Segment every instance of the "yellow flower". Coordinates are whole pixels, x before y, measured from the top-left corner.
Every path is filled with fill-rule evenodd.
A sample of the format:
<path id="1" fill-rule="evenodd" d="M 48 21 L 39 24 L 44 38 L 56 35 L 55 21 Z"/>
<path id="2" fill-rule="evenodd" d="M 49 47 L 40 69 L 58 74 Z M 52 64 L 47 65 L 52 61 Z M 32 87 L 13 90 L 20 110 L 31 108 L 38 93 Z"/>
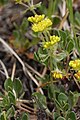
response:
<path id="1" fill-rule="evenodd" d="M 52 76 L 56 79 L 62 79 L 62 77 L 63 77 L 61 72 L 58 70 L 57 70 L 53 72 Z"/>
<path id="2" fill-rule="evenodd" d="M 21 4 L 22 2 L 26 2 L 25 3 L 29 1 L 30 0 L 14 0 L 15 2 Z"/>
<path id="3" fill-rule="evenodd" d="M 60 37 L 53 35 L 54 36 L 50 36 L 50 41 L 55 43 L 60 41 Z"/>
<path id="4" fill-rule="evenodd" d="M 69 66 L 73 68 L 75 70 L 79 70 L 80 68 L 80 59 L 75 59 L 77 60 L 73 60 L 69 62 Z"/>
<path id="5" fill-rule="evenodd" d="M 78 80 L 80 80 L 80 70 L 75 74 L 74 75 Z"/>
<path id="6" fill-rule="evenodd" d="M 36 23 L 33 24 L 32 29 L 34 32 L 44 32 L 42 31 L 46 30 L 46 28 L 50 27 L 52 24 L 51 20 L 47 18 L 46 18 L 40 22 Z"/>
<path id="7" fill-rule="evenodd" d="M 22 2 L 22 0 L 15 0 L 15 2 L 21 4 Z"/>
<path id="8" fill-rule="evenodd" d="M 60 41 L 60 37 L 53 35 L 54 36 L 50 36 L 50 41 L 48 42 L 44 42 L 43 48 L 44 47 L 45 48 L 49 48 L 55 44 Z"/>
<path id="9" fill-rule="evenodd" d="M 28 18 L 28 22 L 29 21 L 33 23 L 37 23 L 44 19 L 45 15 L 44 14 L 42 15 L 38 15 L 36 14 L 33 18 L 33 16 Z"/>
<path id="10" fill-rule="evenodd" d="M 45 42 L 43 46 L 45 48 L 49 48 L 51 46 L 51 42 Z"/>

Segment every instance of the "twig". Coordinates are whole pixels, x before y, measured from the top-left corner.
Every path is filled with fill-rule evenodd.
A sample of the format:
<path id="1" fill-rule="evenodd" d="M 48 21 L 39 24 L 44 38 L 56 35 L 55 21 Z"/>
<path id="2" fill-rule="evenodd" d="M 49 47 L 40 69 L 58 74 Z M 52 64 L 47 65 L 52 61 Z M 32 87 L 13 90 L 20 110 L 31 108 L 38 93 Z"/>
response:
<path id="1" fill-rule="evenodd" d="M 0 101 L 4 100 L 2 99 L 4 98 L 0 98 Z"/>
<path id="2" fill-rule="evenodd" d="M 37 81 L 28 70 L 25 66 L 25 65 L 21 59 L 11 47 L 1 38 L 0 37 L 0 42 L 13 54 L 21 64 L 23 68 L 23 70 L 26 76 L 26 72 L 28 74 L 30 78 L 34 81 L 34 82 L 39 88 L 39 83 Z M 39 89 L 42 94 L 43 94 L 43 92 L 41 88 Z M 7 77 L 8 77 L 8 76 L 7 75 Z"/>
<path id="3" fill-rule="evenodd" d="M 39 90 L 37 89 L 42 88 L 48 85 L 48 84 L 57 83 L 59 81 L 52 81 L 48 82 L 41 84 L 40 85 L 36 90 Z"/>
<path id="4" fill-rule="evenodd" d="M 69 24 L 68 24 L 68 21 L 66 20 L 67 17 L 65 15 L 68 15 L 66 14 L 66 3 L 65 0 L 62 0 L 62 4 L 57 5 L 59 6 L 59 9 L 62 16 L 63 18 L 63 20 L 61 21 L 61 27 L 63 25 L 64 31 L 66 29 L 69 30 Z M 65 17 L 65 20 L 64 20 Z M 63 16 L 64 16 L 64 17 Z"/>
<path id="5" fill-rule="evenodd" d="M 18 109 L 19 107 L 19 109 L 29 113 L 34 114 L 34 113 L 20 106 L 17 106 Z"/>
<path id="6" fill-rule="evenodd" d="M 80 90 L 80 86 L 74 76 L 73 77 L 75 82 L 79 90 Z"/>
<path id="7" fill-rule="evenodd" d="M 19 99 L 16 101 L 24 103 L 33 103 L 35 101 L 31 100 L 25 100 Z"/>
<path id="8" fill-rule="evenodd" d="M 62 29 L 63 25 L 66 20 L 67 16 L 68 18 L 69 11 L 67 10 L 65 15 L 64 15 L 59 27 L 59 29 Z"/>
<path id="9" fill-rule="evenodd" d="M 29 65 L 26 63 L 25 62 L 25 66 L 38 76 L 42 78 L 44 76 L 42 75 L 34 69 Z"/>
<path id="10" fill-rule="evenodd" d="M 2 38 L 0 38 L 0 42 L 13 54 L 18 60 L 21 64 L 24 70 L 25 70 L 25 66 L 22 60 L 21 59 L 14 51 Z"/>
<path id="11" fill-rule="evenodd" d="M 33 5 L 33 0 L 31 0 L 31 5 Z"/>
<path id="12" fill-rule="evenodd" d="M 0 69 L 0 73 L 1 73 L 5 76 L 7 75 L 2 71 Z"/>
<path id="13" fill-rule="evenodd" d="M 22 99 L 24 100 L 18 99 L 17 98 L 16 102 L 21 103 L 33 103 L 35 101 L 30 100 L 26 100 Z M 4 100 L 2 99 L 4 98 L 0 97 L 0 101 Z"/>
<path id="14" fill-rule="evenodd" d="M 36 111 L 32 108 L 22 103 L 24 100 L 17 100 L 16 105 L 17 109 L 18 107 L 19 109 L 32 114 L 36 114 Z M 3 98 L 0 98 L 0 101 L 3 101 Z M 30 110 L 31 110 L 31 111 L 30 112 Z"/>
<path id="15" fill-rule="evenodd" d="M 38 82 L 37 81 L 28 70 L 26 67 L 25 74 L 26 76 L 26 70 L 27 72 L 27 73 L 29 76 L 34 82 L 38 87 L 40 86 Z M 42 93 L 40 94 L 44 94 L 41 88 L 38 90 Z"/>
<path id="16" fill-rule="evenodd" d="M 13 81 L 15 73 L 16 65 L 14 62 L 12 71 L 11 80 Z"/>
<path id="17" fill-rule="evenodd" d="M 34 109 L 22 103 L 21 102 L 21 106 L 30 110 L 34 112 L 36 112 Z"/>
<path id="18" fill-rule="evenodd" d="M 22 5 L 27 8 L 29 8 L 29 6 L 28 5 L 23 3 L 22 1 L 21 4 Z"/>
<path id="19" fill-rule="evenodd" d="M 47 67 L 44 67 L 42 74 L 42 77 L 44 77 L 46 73 L 47 69 Z"/>
<path id="20" fill-rule="evenodd" d="M 9 77 L 9 76 L 6 68 L 3 62 L 0 60 L 0 64 L 1 64 L 5 73 L 7 80 Z"/>

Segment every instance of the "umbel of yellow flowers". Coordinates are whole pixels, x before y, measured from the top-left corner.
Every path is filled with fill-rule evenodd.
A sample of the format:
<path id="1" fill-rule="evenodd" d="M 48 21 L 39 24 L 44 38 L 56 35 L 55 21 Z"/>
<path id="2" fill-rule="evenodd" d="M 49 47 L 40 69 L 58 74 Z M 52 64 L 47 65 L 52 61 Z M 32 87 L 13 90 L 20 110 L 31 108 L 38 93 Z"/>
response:
<path id="1" fill-rule="evenodd" d="M 44 14 L 42 15 L 37 15 L 36 13 L 35 17 L 31 16 L 33 17 L 28 17 L 28 21 L 32 22 L 33 23 L 37 23 L 43 20 L 45 16 Z"/>
<path id="2" fill-rule="evenodd" d="M 14 0 L 16 4 L 17 3 L 21 4 L 22 2 L 26 2 L 25 3 L 29 1 L 30 0 Z"/>
<path id="3" fill-rule="evenodd" d="M 63 75 L 62 74 L 59 70 L 55 70 L 52 75 L 55 79 L 62 79 Z"/>
<path id="4" fill-rule="evenodd" d="M 73 68 L 75 70 L 79 70 L 80 68 L 80 59 L 75 59 L 77 60 L 72 60 L 69 62 L 69 66 Z"/>
<path id="5" fill-rule="evenodd" d="M 73 75 L 80 81 L 80 69 L 78 72 Z"/>
<path id="6" fill-rule="evenodd" d="M 55 44 L 60 41 L 60 37 L 53 35 L 54 36 L 50 36 L 50 41 L 44 42 L 43 48 L 44 47 L 45 48 L 49 48 Z"/>
<path id="7" fill-rule="evenodd" d="M 29 21 L 33 23 L 32 28 L 33 31 L 36 32 L 42 32 L 52 25 L 52 23 L 50 19 L 46 18 L 43 17 L 45 17 L 44 13 L 43 15 L 35 15 L 33 18 L 33 16 L 28 18 L 28 22 Z"/>

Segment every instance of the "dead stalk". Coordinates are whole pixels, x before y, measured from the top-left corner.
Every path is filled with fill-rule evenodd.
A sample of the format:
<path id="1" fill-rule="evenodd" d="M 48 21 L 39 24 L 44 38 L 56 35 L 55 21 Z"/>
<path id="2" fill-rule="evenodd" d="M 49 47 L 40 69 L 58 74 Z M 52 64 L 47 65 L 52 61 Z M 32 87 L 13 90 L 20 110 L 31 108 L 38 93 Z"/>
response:
<path id="1" fill-rule="evenodd" d="M 29 76 L 38 87 L 39 87 L 39 83 L 37 81 L 32 75 L 26 67 L 23 61 L 22 60 L 11 47 L 1 38 L 0 37 L 0 41 L 10 52 L 11 53 L 14 55 L 21 64 L 23 68 L 23 70 L 26 76 L 27 73 Z M 43 92 L 41 88 L 39 89 L 41 93 L 42 95 L 43 93 Z M 6 73 L 7 76 L 5 77 L 8 77 L 8 74 Z"/>
<path id="2" fill-rule="evenodd" d="M 0 60 L 0 63 L 5 73 L 7 80 L 9 77 L 9 76 L 6 68 L 3 62 Z"/>

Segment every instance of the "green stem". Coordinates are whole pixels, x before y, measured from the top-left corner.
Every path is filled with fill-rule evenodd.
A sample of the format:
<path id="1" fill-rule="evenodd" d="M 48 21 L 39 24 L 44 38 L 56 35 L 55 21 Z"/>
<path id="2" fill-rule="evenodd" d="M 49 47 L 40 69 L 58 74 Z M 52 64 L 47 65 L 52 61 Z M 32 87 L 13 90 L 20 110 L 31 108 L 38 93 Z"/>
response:
<path id="1" fill-rule="evenodd" d="M 70 16 L 70 21 L 71 31 L 74 38 L 75 38 L 74 42 L 75 48 L 77 44 L 76 45 L 77 41 L 76 32 L 75 33 L 74 23 L 73 10 L 73 5 L 72 0 L 66 0 L 67 6 L 69 10 Z"/>
<path id="2" fill-rule="evenodd" d="M 3 114 L 4 114 L 4 120 L 6 120 L 6 115 L 5 110 Z"/>
<path id="3" fill-rule="evenodd" d="M 48 41 L 49 41 L 48 35 L 47 34 L 45 30 L 43 33 L 45 37 L 45 40 Z"/>
<path id="4" fill-rule="evenodd" d="M 49 4 L 48 11 L 48 16 L 50 19 L 52 14 L 53 15 L 55 11 L 56 4 L 57 2 L 56 1 L 58 0 L 49 0 Z"/>
<path id="5" fill-rule="evenodd" d="M 50 49 L 50 62 L 49 60 L 50 64 L 50 76 L 51 84 L 51 88 L 52 86 L 54 90 L 53 91 L 53 95 L 54 103 L 56 106 L 56 101 L 55 88 L 53 82 L 52 72 L 53 68 L 53 61 L 52 57 L 53 53 L 52 49 Z"/>
<path id="6" fill-rule="evenodd" d="M 52 53 L 53 55 L 52 51 L 53 53 L 52 49 L 49 50 L 50 54 L 50 62 L 49 60 L 50 66 L 50 80 L 53 81 L 52 72 L 53 68 L 53 64 Z"/>

